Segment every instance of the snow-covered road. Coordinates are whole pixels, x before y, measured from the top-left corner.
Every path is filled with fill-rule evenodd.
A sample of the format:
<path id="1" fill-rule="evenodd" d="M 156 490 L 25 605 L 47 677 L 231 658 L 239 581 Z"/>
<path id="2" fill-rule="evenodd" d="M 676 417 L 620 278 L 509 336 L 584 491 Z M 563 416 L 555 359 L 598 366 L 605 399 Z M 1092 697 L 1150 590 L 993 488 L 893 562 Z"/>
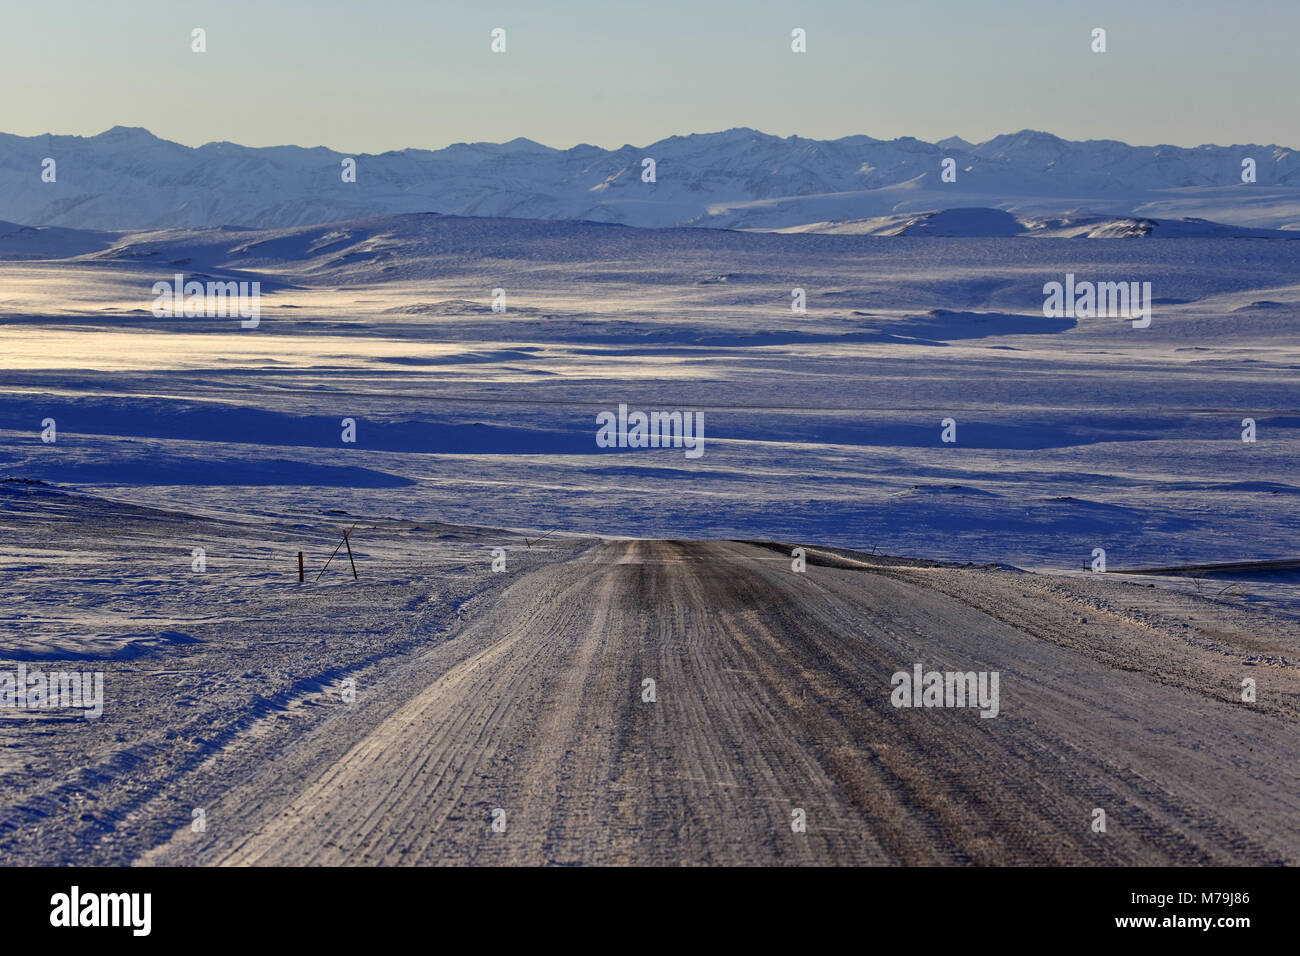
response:
<path id="1" fill-rule="evenodd" d="M 814 552 L 804 573 L 793 572 L 785 549 L 730 542 L 625 541 L 601 544 L 520 577 L 491 608 L 373 693 L 397 694 L 402 702 L 370 727 L 342 715 L 251 781 L 230 780 L 230 792 L 207 811 L 214 829 L 202 838 L 182 832 L 145 862 L 250 864 L 625 863 L 1251 864 L 1300 862 L 1300 670 L 1243 666 L 1241 656 L 1276 638 L 1236 628 L 1207 605 L 1187 632 L 1174 603 L 1141 608 L 1148 590 L 1119 584 L 1096 592 L 1010 571 L 957 569 Z M 899 706 L 896 674 L 917 670 L 979 674 L 979 705 L 956 696 L 940 706 Z M 1256 703 L 1240 702 L 1241 676 L 1258 677 Z"/>

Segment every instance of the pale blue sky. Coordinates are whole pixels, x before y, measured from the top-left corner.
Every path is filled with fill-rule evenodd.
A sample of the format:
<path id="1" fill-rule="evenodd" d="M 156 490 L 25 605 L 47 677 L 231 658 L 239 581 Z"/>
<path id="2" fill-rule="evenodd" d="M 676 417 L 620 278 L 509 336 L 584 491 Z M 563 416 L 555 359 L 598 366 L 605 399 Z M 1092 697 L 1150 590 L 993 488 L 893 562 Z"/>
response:
<path id="1" fill-rule="evenodd" d="M 187 145 L 226 140 L 257 146 L 289 143 L 363 152 L 525 136 L 551 146 L 645 144 L 669 135 L 750 126 L 775 134 L 827 138 L 862 133 L 882 138 L 910 135 L 931 141 L 955 134 L 973 141 L 1030 127 L 1074 139 L 1113 138 L 1137 144 L 1270 143 L 1300 147 L 1300 0 L 820 0 L 816 2 L 765 0 L 530 0 L 524 3 L 344 0 L 67 0 L 48 4 L 0 0 L 0 131 L 29 135 L 48 132 L 90 135 L 116 125 L 140 126 Z M 1109 53 L 1090 53 L 1090 32 L 1097 25 L 1108 30 Z M 491 54 L 489 31 L 507 29 L 508 53 Z M 208 53 L 190 53 L 190 30 L 207 29 Z M 790 29 L 808 31 L 808 53 L 790 52 Z"/>

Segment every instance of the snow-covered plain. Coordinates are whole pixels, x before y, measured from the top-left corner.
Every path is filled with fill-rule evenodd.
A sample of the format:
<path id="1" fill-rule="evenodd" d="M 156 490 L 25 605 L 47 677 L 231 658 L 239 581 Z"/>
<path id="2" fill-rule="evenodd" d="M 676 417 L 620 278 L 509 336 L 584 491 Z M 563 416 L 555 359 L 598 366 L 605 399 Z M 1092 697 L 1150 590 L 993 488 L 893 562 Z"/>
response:
<path id="1" fill-rule="evenodd" d="M 1298 535 L 1300 243 L 1266 239 L 1008 239 L 795 235 L 412 215 L 279 230 L 172 231 L 73 243 L 69 259 L 0 262 L 0 475 L 50 482 L 133 503 L 221 515 L 281 517 L 325 510 L 482 526 L 629 536 L 773 538 L 954 560 L 1082 570 L 1103 547 L 1110 568 L 1296 557 Z M 153 318 L 151 285 L 175 275 L 261 280 L 261 325 L 241 330 L 238 318 Z M 622 403 L 632 409 L 704 412 L 705 454 L 692 460 L 679 449 L 598 449 L 595 416 Z M 1071 272 L 1081 280 L 1152 282 L 1151 327 L 1136 330 L 1127 319 L 1043 318 L 1043 285 Z M 791 311 L 792 289 L 806 290 L 807 313 Z M 941 442 L 941 421 L 956 420 L 956 443 Z M 343 418 L 356 420 L 356 444 L 342 442 Z M 57 442 L 40 441 L 44 419 L 56 420 Z M 1242 442 L 1243 418 L 1255 420 L 1258 441 Z M 505 289 L 505 313 L 490 309 L 495 288 Z"/>
<path id="2" fill-rule="evenodd" d="M 277 763 L 293 752 L 341 756 L 356 734 L 400 705 L 413 684 L 401 675 L 507 597 L 518 577 L 586 552 L 586 536 L 742 538 L 1069 573 L 1073 580 L 1004 575 L 1032 592 L 1059 591 L 1082 640 L 1121 645 L 1100 621 L 1122 620 L 1154 635 L 1122 651 L 1152 674 L 1194 653 L 1259 674 L 1263 700 L 1287 702 L 1296 624 L 1258 610 L 1300 616 L 1297 570 L 1175 578 L 1099 575 L 1087 570 L 1100 548 L 1112 569 L 1298 557 L 1300 243 L 1278 238 L 1210 238 L 1204 225 L 1168 229 L 1080 220 L 996 235 L 997 212 L 954 210 L 874 235 L 633 228 L 609 224 L 410 215 L 289 228 L 122 233 L 0 226 L 0 480 L 0 628 L 4 666 L 104 672 L 104 719 L 60 710 L 0 712 L 0 863 L 132 863 L 163 844 L 196 851 L 191 815 L 244 785 L 274 788 Z M 1082 281 L 1151 282 L 1151 322 L 1043 316 L 1044 286 L 1070 273 Z M 702 413 L 704 450 L 598 448 L 597 416 L 624 404 L 635 410 Z M 259 325 L 244 329 L 238 316 L 155 318 L 153 285 L 185 279 L 261 282 Z M 315 579 L 348 528 L 359 581 L 344 551 Z M 1147 238 L 1018 238 L 1078 227 L 1072 234 Z M 355 720 L 342 707 L 348 680 L 360 687 Z M 246 825 L 212 812 L 213 833 Z M 508 573 L 492 573 L 493 548 L 505 548 Z M 297 551 L 306 552 L 307 585 L 297 583 Z M 1245 418 L 1254 419 L 1257 442 L 1241 441 Z M 791 311 L 794 289 L 804 290 L 807 312 Z M 956 442 L 942 442 L 943 420 L 955 420 Z M 343 442 L 345 418 L 355 421 L 356 443 Z"/>

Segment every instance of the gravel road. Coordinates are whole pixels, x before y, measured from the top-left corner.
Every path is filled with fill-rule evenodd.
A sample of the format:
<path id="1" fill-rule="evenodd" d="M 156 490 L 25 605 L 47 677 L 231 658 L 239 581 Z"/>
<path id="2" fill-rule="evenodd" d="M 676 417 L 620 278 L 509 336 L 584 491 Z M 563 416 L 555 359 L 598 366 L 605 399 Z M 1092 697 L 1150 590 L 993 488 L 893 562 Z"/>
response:
<path id="1" fill-rule="evenodd" d="M 569 559 L 522 574 L 492 606 L 369 693 L 390 701 L 368 725 L 362 706 L 342 723 L 331 721 L 253 780 L 232 784 L 201 841 L 182 833 L 140 863 L 290 864 L 1300 864 L 1300 681 L 1296 667 L 1244 664 L 1261 639 L 1221 623 L 1171 637 L 1167 621 L 1147 620 L 1139 602 L 1152 592 L 1133 586 L 1134 606 L 1094 601 L 1067 579 L 810 552 L 807 571 L 794 574 L 786 548 L 737 542 L 618 541 L 595 544 Z M 983 717 L 978 707 L 895 707 L 891 675 L 922 670 L 998 673 L 997 717 Z M 1257 702 L 1241 703 L 1242 676 L 1257 678 Z"/>

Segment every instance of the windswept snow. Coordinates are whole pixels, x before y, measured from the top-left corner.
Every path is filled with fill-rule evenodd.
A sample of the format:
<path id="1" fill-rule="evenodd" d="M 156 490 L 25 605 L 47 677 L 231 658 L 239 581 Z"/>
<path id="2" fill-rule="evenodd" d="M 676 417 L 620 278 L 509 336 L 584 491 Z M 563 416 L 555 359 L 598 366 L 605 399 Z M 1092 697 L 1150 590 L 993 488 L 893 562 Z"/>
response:
<path id="1" fill-rule="evenodd" d="M 830 837 L 792 844 L 801 862 L 1281 862 L 1295 858 L 1294 727 L 1300 580 L 1294 568 L 1174 577 L 1099 572 L 1298 557 L 1300 244 L 1192 224 L 1176 239 L 1158 222 L 959 209 L 919 218 L 899 235 L 792 234 L 414 214 L 275 228 L 89 232 L 58 227 L 0 229 L 0 656 L 14 668 L 97 672 L 105 684 L 104 714 L 13 708 L 0 713 L 0 860 L 46 863 L 343 862 L 769 862 L 791 765 Z M 1005 673 L 1007 736 L 948 711 L 940 724 L 890 706 L 888 673 L 917 659 Z M 1151 284 L 1151 321 L 1044 313 L 1044 286 L 1064 280 Z M 259 319 L 154 314 L 154 286 L 175 281 L 259 283 Z M 942 828 L 913 789 L 879 782 L 868 726 L 886 729 L 897 778 L 942 780 L 964 759 L 982 783 Z M 696 449 L 602 446 L 599 421 L 624 412 L 702 417 Z M 689 836 L 703 799 L 724 779 L 769 783 L 725 788 L 723 814 L 678 847 L 642 837 L 655 813 Z M 1116 840 L 1087 839 L 1079 792 L 1125 810 Z M 647 671 L 664 681 L 670 724 L 648 724 L 632 690 Z M 521 844 L 496 841 L 482 823 L 504 792 Z M 1100 234 L 1149 231 L 1135 243 L 1013 236 Z M 1086 756 L 1070 779 L 1051 777 L 1065 750 Z M 775 751 L 763 720 L 803 732 Z M 1258 707 L 1238 703 L 1243 672 L 1259 683 Z M 808 544 L 806 574 L 789 571 L 794 545 Z M 190 827 L 196 807 L 217 823 L 201 835 Z M 989 841 L 989 822 L 1029 838 Z M 862 741 L 860 755 L 816 743 Z M 1265 740 L 1240 761 L 1241 739 Z M 1187 729 L 1208 713 L 1214 733 Z"/>
<path id="2" fill-rule="evenodd" d="M 1104 548 L 1110 569 L 1297 556 L 1297 499 L 1300 243 L 1250 239 L 1149 239 L 1136 243 L 771 234 L 428 216 L 371 219 L 270 231 L 215 230 L 122 236 L 67 260 L 0 263 L 4 402 L 0 402 L 0 475 L 52 482 L 152 508 L 200 507 L 216 515 L 331 509 L 464 524 L 648 537 L 762 537 L 1039 568 L 1082 569 Z M 154 318 L 150 287 L 177 274 L 261 280 L 261 324 L 253 330 L 230 318 Z M 679 449 L 598 448 L 597 415 L 623 404 L 632 409 L 704 412 L 705 454 L 692 460 Z M 1043 286 L 1068 274 L 1095 281 L 1152 283 L 1152 324 L 1143 330 L 1122 318 L 1045 318 Z M 57 443 L 40 441 L 45 419 L 57 422 Z M 804 289 L 807 313 L 792 312 L 792 289 Z M 356 421 L 356 443 L 343 442 L 344 418 Z M 1242 442 L 1245 418 L 1254 420 L 1258 441 Z M 941 441 L 943 420 L 954 420 L 956 442 Z M 504 289 L 505 312 L 492 311 L 493 289 Z"/>

